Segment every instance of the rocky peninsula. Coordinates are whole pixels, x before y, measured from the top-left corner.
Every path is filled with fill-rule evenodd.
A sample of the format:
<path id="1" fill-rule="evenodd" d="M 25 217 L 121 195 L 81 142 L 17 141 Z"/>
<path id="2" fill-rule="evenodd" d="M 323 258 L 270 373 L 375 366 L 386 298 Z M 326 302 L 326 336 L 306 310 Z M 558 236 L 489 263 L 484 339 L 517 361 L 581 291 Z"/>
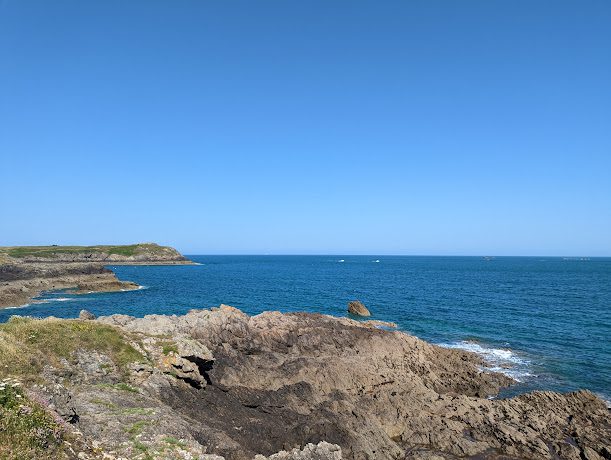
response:
<path id="1" fill-rule="evenodd" d="M 402 332 L 383 330 L 368 323 L 316 314 L 267 312 L 251 317 L 228 305 L 208 310 L 194 310 L 183 316 L 152 315 L 141 318 L 117 315 L 90 320 L 35 319 L 15 317 L 0 327 L 0 370 L 8 380 L 0 384 L 0 458 L 161 459 L 252 460 L 425 459 L 546 459 L 597 460 L 611 458 L 611 434 L 610 413 L 604 402 L 586 390 L 572 393 L 535 392 L 508 399 L 493 399 L 501 387 L 511 384 L 510 378 L 486 370 L 486 363 L 472 353 L 440 348 Z M 13 449 L 28 455 L 5 455 Z"/>
<path id="2" fill-rule="evenodd" d="M 49 290 L 70 289 L 77 293 L 118 291 L 137 289 L 138 285 L 128 281 L 120 281 L 111 270 L 107 269 L 104 265 L 183 265 L 192 263 L 173 248 L 160 246 L 152 242 L 132 245 L 112 246 L 40 246 L 0 247 L 0 307 L 18 306 L 29 302 L 43 291 Z"/>

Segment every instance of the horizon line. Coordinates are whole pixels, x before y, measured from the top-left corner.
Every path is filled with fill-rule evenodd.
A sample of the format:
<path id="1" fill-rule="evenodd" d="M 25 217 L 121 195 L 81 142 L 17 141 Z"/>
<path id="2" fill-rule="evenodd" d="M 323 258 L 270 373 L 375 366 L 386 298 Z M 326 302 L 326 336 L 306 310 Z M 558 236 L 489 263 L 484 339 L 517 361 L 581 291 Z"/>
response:
<path id="1" fill-rule="evenodd" d="M 185 256 L 285 256 L 289 257 L 294 256 L 306 256 L 345 257 L 479 257 L 486 258 L 509 257 L 535 258 L 539 257 L 556 258 L 580 259 L 603 258 L 611 258 L 611 255 L 544 255 L 540 254 L 528 255 L 505 255 L 483 254 L 403 254 L 359 253 L 198 253 L 188 253 L 180 251 Z"/>

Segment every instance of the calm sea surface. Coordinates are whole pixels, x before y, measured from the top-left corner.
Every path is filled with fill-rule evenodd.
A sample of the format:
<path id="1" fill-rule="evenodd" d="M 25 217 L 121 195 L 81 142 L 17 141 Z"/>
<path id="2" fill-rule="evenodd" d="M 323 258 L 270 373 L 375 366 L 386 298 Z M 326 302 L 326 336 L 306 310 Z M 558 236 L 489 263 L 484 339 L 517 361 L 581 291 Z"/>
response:
<path id="1" fill-rule="evenodd" d="M 77 296 L 59 292 L 42 295 L 39 303 L 17 309 L 0 310 L 0 321 L 6 321 L 10 315 L 74 317 L 84 308 L 98 315 L 118 313 L 140 316 L 153 313 L 182 314 L 193 308 L 205 308 L 225 303 L 253 314 L 268 310 L 317 312 L 341 316 L 345 314 L 348 300 L 359 299 L 372 311 L 373 319 L 395 321 L 402 330 L 443 346 L 468 349 L 482 354 L 499 369 L 521 381 L 505 395 L 532 389 L 571 390 L 586 387 L 611 401 L 611 258 L 580 259 L 499 257 L 491 260 L 474 257 L 305 256 L 189 256 L 201 266 L 110 266 L 121 279 L 136 282 L 145 287 L 137 291 Z"/>

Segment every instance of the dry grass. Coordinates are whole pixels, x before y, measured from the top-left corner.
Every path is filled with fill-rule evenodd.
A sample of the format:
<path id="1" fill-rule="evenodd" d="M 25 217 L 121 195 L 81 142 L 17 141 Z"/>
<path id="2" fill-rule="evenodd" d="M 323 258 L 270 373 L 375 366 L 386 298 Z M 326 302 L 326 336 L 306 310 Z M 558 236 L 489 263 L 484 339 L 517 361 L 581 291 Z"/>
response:
<path id="1" fill-rule="evenodd" d="M 48 319 L 36 319 L 20 317 L 12 317 L 8 322 L 0 325 L 0 375 L 17 377 L 26 381 L 35 381 L 39 373 L 46 364 L 62 367 L 61 360 L 71 361 L 74 357 L 74 352 L 79 349 L 97 351 L 108 356 L 119 369 L 125 369 L 128 363 L 146 361 L 145 357 L 130 345 L 122 334 L 114 327 L 97 323 L 92 321 Z"/>

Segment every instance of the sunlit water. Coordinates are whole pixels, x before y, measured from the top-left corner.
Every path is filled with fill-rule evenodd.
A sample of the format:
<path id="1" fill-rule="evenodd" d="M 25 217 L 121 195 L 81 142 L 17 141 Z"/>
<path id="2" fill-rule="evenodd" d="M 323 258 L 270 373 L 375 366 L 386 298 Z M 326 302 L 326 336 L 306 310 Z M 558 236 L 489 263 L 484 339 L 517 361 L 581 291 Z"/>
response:
<path id="1" fill-rule="evenodd" d="M 268 310 L 317 312 L 340 316 L 345 315 L 348 300 L 359 299 L 372 311 L 374 319 L 393 321 L 403 330 L 432 342 L 450 347 L 467 349 L 481 354 L 498 370 L 506 373 L 521 381 L 508 394 L 534 389 L 570 390 L 587 387 L 610 401 L 611 397 L 611 258 L 578 259 L 538 258 L 418 257 L 343 256 L 190 256 L 202 266 L 110 266 L 121 279 L 137 282 L 145 288 L 137 291 L 75 296 L 62 292 L 44 294 L 38 301 L 43 302 L 17 309 L 0 310 L 0 322 L 14 314 L 40 316 L 76 317 L 82 308 L 99 315 L 118 313 L 140 316 L 152 313 L 182 314 L 193 308 L 205 308 L 225 303 L 253 314 Z"/>

